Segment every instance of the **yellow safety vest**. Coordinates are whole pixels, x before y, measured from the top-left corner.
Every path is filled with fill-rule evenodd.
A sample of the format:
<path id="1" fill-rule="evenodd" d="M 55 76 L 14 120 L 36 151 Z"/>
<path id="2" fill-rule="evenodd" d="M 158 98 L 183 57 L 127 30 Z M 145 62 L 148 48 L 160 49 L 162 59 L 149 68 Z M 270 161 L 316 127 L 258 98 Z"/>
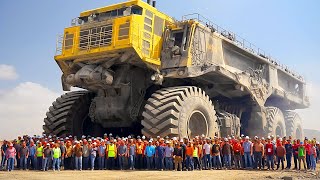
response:
<path id="1" fill-rule="evenodd" d="M 37 147 L 36 157 L 37 156 L 38 157 L 42 157 L 43 155 L 43 147 L 41 146 L 42 147 Z"/>
<path id="2" fill-rule="evenodd" d="M 112 145 L 108 145 L 108 157 L 115 157 L 116 153 L 115 155 L 115 146 L 113 143 Z"/>
<path id="3" fill-rule="evenodd" d="M 54 148 L 53 151 L 53 158 L 57 159 L 60 158 L 61 154 L 61 152 L 60 148 Z"/>
<path id="4" fill-rule="evenodd" d="M 198 157 L 198 147 L 194 147 L 193 156 L 194 157 Z"/>

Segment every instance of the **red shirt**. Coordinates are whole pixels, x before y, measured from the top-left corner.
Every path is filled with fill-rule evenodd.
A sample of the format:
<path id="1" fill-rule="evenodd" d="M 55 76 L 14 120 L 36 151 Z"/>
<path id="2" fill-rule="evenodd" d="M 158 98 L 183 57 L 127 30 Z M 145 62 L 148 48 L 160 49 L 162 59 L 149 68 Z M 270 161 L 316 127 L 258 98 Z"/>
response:
<path id="1" fill-rule="evenodd" d="M 267 145 L 266 143 L 266 155 L 274 155 L 274 145 L 272 143 L 268 143 Z"/>
<path id="2" fill-rule="evenodd" d="M 235 143 L 233 146 L 233 148 L 234 152 L 238 154 L 241 153 L 242 149 L 242 147 L 240 143 Z"/>

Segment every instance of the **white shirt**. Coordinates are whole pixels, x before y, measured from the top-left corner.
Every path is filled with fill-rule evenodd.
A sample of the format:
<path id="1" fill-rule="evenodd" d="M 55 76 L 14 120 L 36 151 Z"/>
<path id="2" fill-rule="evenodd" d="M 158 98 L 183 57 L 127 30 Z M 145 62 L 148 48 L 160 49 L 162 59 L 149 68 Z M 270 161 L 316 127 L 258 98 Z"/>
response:
<path id="1" fill-rule="evenodd" d="M 203 145 L 203 150 L 205 150 L 205 154 L 210 154 L 210 144 L 207 144 L 207 143 Z"/>

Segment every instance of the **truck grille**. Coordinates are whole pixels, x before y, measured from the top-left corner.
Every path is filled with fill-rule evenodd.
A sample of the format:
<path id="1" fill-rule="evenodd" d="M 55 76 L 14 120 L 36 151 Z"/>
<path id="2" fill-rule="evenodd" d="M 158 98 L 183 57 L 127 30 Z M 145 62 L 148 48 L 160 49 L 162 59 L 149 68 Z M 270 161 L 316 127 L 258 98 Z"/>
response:
<path id="1" fill-rule="evenodd" d="M 112 33 L 113 29 L 112 28 L 112 24 L 108 24 L 106 25 L 102 25 L 94 27 L 84 28 L 82 28 L 80 32 L 79 45 L 79 49 L 82 50 L 100 47 L 103 46 L 107 46 L 111 44 L 112 42 Z"/>

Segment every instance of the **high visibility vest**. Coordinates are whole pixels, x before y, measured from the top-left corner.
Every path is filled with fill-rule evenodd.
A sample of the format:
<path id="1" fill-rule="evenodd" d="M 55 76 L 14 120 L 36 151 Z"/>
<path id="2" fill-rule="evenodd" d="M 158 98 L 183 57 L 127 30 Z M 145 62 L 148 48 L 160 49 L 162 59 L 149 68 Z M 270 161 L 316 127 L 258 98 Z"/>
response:
<path id="1" fill-rule="evenodd" d="M 115 157 L 116 153 L 115 155 L 115 146 L 113 143 L 112 145 L 108 145 L 108 157 Z"/>
<path id="2" fill-rule="evenodd" d="M 53 158 L 57 159 L 60 158 L 61 154 L 61 152 L 60 148 L 54 148 L 53 151 Z"/>
<path id="3" fill-rule="evenodd" d="M 198 147 L 194 147 L 193 156 L 194 157 L 198 157 Z"/>
<path id="4" fill-rule="evenodd" d="M 41 146 L 42 147 L 37 147 L 36 157 L 37 156 L 38 157 L 42 157 L 43 155 L 43 147 Z"/>

